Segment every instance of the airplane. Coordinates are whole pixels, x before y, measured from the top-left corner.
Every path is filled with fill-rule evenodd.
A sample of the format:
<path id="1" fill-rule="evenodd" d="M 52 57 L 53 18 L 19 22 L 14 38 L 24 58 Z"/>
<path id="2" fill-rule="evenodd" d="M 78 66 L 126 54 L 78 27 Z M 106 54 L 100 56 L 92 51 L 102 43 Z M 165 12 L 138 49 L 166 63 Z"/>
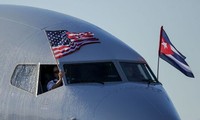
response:
<path id="1" fill-rule="evenodd" d="M 146 61 L 140 54 L 117 38 L 98 27 L 81 19 L 53 11 L 44 9 L 25 6 L 11 5 L 0 5 L 0 66 L 1 70 L 0 75 L 0 119 L 3 120 L 89 120 L 180 120 L 180 117 L 162 84 L 157 79 Z M 62 85 L 54 89 L 48 91 L 46 87 L 48 82 L 52 77 L 53 73 L 52 69 L 57 65 L 61 70 L 65 72 L 62 81 Z M 58 54 L 53 49 L 52 43 L 49 41 L 55 37 L 59 37 L 58 32 L 65 36 L 65 49 Z"/>

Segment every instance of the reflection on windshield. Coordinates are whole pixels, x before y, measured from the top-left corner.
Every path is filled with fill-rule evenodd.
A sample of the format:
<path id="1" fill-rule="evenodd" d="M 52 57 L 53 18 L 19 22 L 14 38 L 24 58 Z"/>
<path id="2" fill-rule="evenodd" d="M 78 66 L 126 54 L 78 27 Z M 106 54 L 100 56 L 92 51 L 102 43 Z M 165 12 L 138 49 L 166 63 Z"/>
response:
<path id="1" fill-rule="evenodd" d="M 146 64 L 138 63 L 122 62 L 120 64 L 128 80 L 128 81 L 141 82 L 157 82 L 155 77 L 154 75 L 147 66 Z"/>
<path id="2" fill-rule="evenodd" d="M 102 62 L 98 63 L 90 63 L 68 64 L 64 64 L 64 68 L 66 75 L 66 76 L 68 83 L 80 83 L 89 82 L 102 83 L 106 82 L 121 81 L 121 78 L 120 78 L 118 73 L 113 63 L 111 62 Z"/>

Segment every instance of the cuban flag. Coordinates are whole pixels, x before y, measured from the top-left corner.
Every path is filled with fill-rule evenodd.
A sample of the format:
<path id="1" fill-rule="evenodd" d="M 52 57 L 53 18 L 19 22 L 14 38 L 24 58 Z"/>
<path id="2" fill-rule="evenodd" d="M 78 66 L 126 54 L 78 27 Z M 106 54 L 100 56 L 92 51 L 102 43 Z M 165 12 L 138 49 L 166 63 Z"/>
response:
<path id="1" fill-rule="evenodd" d="M 167 35 L 163 28 L 163 26 L 161 27 L 160 36 L 160 40 L 159 53 L 159 57 L 161 58 L 176 68 L 184 74 L 189 77 L 193 77 L 194 79 L 194 76 L 189 66 L 186 62 L 185 59 L 187 58 L 179 52 L 170 41 L 170 40 Z"/>

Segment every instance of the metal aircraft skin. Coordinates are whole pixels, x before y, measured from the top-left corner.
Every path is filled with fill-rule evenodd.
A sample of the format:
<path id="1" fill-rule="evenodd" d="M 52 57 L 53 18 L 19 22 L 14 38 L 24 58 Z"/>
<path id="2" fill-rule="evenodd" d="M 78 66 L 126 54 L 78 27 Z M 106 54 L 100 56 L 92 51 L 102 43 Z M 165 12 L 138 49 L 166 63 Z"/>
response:
<path id="1" fill-rule="evenodd" d="M 52 11 L 32 7 L 8 5 L 0 5 L 0 66 L 1 70 L 0 75 L 0 119 L 3 120 L 85 120 L 179 120 L 180 118 L 174 106 L 162 85 L 154 76 L 144 58 L 131 48 L 115 37 L 96 26 L 74 17 Z M 41 71 L 46 72 L 54 65 L 56 65 L 56 61 L 52 53 L 46 33 L 47 30 L 65 30 L 76 33 L 85 32 L 93 32 L 96 39 L 97 37 L 100 43 L 88 44 L 83 46 L 74 52 L 63 57 L 58 60 L 59 67 L 64 71 L 66 67 L 69 73 L 63 79 L 63 85 L 55 89 L 49 91 L 45 91 L 44 79 L 41 78 Z M 83 73 L 89 71 L 91 72 L 91 64 L 93 67 L 102 66 L 104 77 L 100 76 L 104 81 L 92 79 L 94 81 L 72 81 L 82 76 L 71 77 L 76 74 Z M 138 68 L 145 79 L 130 80 L 127 75 L 129 71 L 124 70 L 126 65 Z M 89 69 L 80 70 L 84 66 L 89 67 Z"/>

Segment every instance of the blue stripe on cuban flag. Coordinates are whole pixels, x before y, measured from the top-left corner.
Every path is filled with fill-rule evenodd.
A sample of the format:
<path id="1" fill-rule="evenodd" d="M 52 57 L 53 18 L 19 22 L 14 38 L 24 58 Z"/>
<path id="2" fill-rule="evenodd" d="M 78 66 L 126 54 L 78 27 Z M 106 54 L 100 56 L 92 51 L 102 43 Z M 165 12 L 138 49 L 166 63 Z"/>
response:
<path id="1" fill-rule="evenodd" d="M 174 46 L 169 39 L 166 33 L 163 28 L 162 26 L 161 28 L 160 44 L 159 53 L 159 57 L 161 58 L 176 68 L 184 74 L 189 77 L 194 77 L 194 76 L 189 66 L 185 60 L 187 58 L 179 52 Z"/>

